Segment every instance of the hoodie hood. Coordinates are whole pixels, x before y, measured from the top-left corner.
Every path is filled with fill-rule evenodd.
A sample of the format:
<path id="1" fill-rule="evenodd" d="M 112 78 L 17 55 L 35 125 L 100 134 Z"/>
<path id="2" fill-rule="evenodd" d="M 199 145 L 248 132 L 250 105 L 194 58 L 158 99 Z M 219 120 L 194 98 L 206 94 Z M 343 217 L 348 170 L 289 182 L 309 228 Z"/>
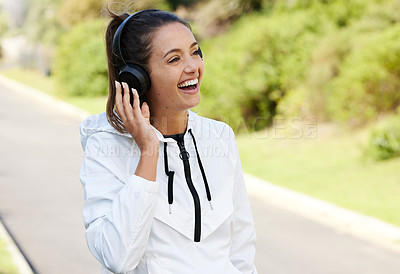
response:
<path id="1" fill-rule="evenodd" d="M 81 143 L 82 148 L 85 150 L 86 144 L 89 137 L 93 134 L 99 132 L 107 132 L 131 138 L 133 137 L 128 133 L 120 133 L 108 122 L 105 111 L 103 113 L 91 115 L 84 119 L 80 125 Z M 194 123 L 194 119 L 196 119 L 197 114 L 189 110 L 188 113 L 188 123 L 187 130 L 193 128 Z M 152 126 L 152 127 L 156 134 L 158 138 L 161 142 L 174 142 L 174 140 L 170 138 L 165 138 L 157 129 Z"/>
<path id="2" fill-rule="evenodd" d="M 111 133 L 125 136 L 130 137 L 130 134 L 126 133 L 121 133 L 111 126 L 108 121 L 105 112 L 102 112 L 104 113 L 91 115 L 84 119 L 80 125 L 81 143 L 82 148 L 85 149 L 88 138 L 93 134 L 99 132 L 107 132 Z"/>

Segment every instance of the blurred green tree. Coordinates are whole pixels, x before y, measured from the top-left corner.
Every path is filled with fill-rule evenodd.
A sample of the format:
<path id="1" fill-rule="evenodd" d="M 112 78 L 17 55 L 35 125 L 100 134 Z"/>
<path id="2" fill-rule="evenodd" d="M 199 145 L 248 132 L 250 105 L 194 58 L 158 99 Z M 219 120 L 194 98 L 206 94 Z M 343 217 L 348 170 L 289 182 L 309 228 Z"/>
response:
<path id="1" fill-rule="evenodd" d="M 264 6 L 270 6 L 274 0 L 209 0 L 207 1 L 199 1 L 195 8 L 188 17 L 193 21 L 194 21 L 199 37 L 204 38 L 211 37 L 223 33 L 234 22 L 241 16 L 248 13 L 261 10 Z"/>
<path id="2" fill-rule="evenodd" d="M 5 32 L 6 34 L 9 28 L 9 24 L 8 15 L 6 11 L 0 6 L 0 37 L 4 36 Z"/>
<path id="3" fill-rule="evenodd" d="M 396 115 L 386 120 L 384 124 L 379 126 L 376 126 L 371 130 L 368 142 L 362 149 L 365 157 L 374 159 L 375 160 L 386 160 L 397 157 L 400 157 L 400 108 L 399 108 Z"/>
<path id="4" fill-rule="evenodd" d="M 359 35 L 357 41 L 357 45 L 353 44 L 353 50 L 343 62 L 339 68 L 338 76 L 333 79 L 328 88 L 330 95 L 328 102 L 328 106 L 332 119 L 342 121 L 350 122 L 354 125 L 361 125 L 376 117 L 381 113 L 392 112 L 400 105 L 400 43 L 399 39 L 400 31 L 400 24 L 380 32 L 368 33 L 368 35 Z"/>
<path id="5" fill-rule="evenodd" d="M 31 0 L 27 16 L 24 27 L 24 33 L 32 42 L 37 43 L 41 43 L 49 45 L 53 45 L 57 44 L 60 35 L 64 32 L 59 22 L 57 12 L 62 0 Z"/>
<path id="6" fill-rule="evenodd" d="M 59 10 L 59 20 L 64 27 L 69 28 L 75 24 L 85 21 L 95 19 L 101 17 L 103 12 L 105 17 L 107 17 L 107 9 L 117 13 L 127 12 L 131 13 L 140 10 L 152 8 L 164 9 L 169 10 L 169 3 L 165 0 L 139 0 L 135 1 L 127 0 L 117 1 L 109 0 L 105 1 L 93 0 L 70 0 L 63 2 Z"/>
<path id="7" fill-rule="evenodd" d="M 207 115 L 222 120 L 239 123 L 234 129 L 246 127 L 257 130 L 269 125 L 276 115 L 292 116 L 315 115 L 327 120 L 341 121 L 361 124 L 375 117 L 380 113 L 393 111 L 400 103 L 399 87 L 400 47 L 398 43 L 400 15 L 400 0 L 285 0 L 149 0 L 106 2 L 91 0 L 72 0 L 63 2 L 59 0 L 37 0 L 38 5 L 32 8 L 28 19 L 31 37 L 40 41 L 58 41 L 61 32 L 69 30 L 60 41 L 55 67 L 57 76 L 71 95 L 91 95 L 104 94 L 106 89 L 106 65 L 102 40 L 105 24 L 101 25 L 98 20 L 106 5 L 114 12 L 132 12 L 146 8 L 172 9 L 184 6 L 176 11 L 193 22 L 195 31 L 203 39 L 202 43 L 207 69 L 202 88 L 202 94 L 206 99 L 198 109 Z M 94 37 L 86 33 L 99 33 L 99 37 Z"/>
<path id="8" fill-rule="evenodd" d="M 84 22 L 74 25 L 69 32 L 66 32 L 61 38 L 54 61 L 54 72 L 55 76 L 65 91 L 72 96 L 97 96 L 107 94 L 108 80 L 107 67 L 107 63 L 105 54 L 104 35 L 105 24 L 103 20 L 97 19 Z"/>
<path id="9" fill-rule="evenodd" d="M 64 27 L 69 28 L 74 25 L 81 22 L 90 20 L 100 18 L 100 14 L 104 4 L 104 1 L 94 0 L 69 0 L 63 2 L 59 9 L 58 13 L 58 17 L 60 22 Z"/>
<path id="10" fill-rule="evenodd" d="M 190 6 L 195 4 L 203 0 L 166 0 L 166 1 L 170 6 L 172 10 L 176 10 L 179 6 Z"/>
<path id="11" fill-rule="evenodd" d="M 210 116 L 227 121 L 237 130 L 245 129 L 258 130 L 271 124 L 273 118 L 277 113 L 278 107 L 284 99 L 288 92 L 293 93 L 306 79 L 311 53 L 319 38 L 323 33 L 333 28 L 332 24 L 317 12 L 312 12 L 303 10 L 290 13 L 278 13 L 267 16 L 263 13 L 257 13 L 242 18 L 224 35 L 203 42 L 206 66 L 206 76 L 202 86 L 202 91 L 206 100 L 198 109 Z M 241 121 L 239 126 L 232 124 Z"/>
<path id="12" fill-rule="evenodd" d="M 399 103 L 399 95 L 397 91 L 399 86 L 397 67 L 400 65 L 400 59 L 395 57 L 399 54 L 398 42 L 400 15 L 397 11 L 400 7 L 400 0 L 374 1 L 365 2 L 362 8 L 363 12 L 346 12 L 353 15 L 345 20 L 352 23 L 345 27 L 337 24 L 336 16 L 330 16 L 332 10 L 325 10 L 328 14 L 327 18 L 338 27 L 320 37 L 317 45 L 313 51 L 306 81 L 302 85 L 303 105 L 307 105 L 307 111 L 324 119 L 344 122 L 352 126 L 361 125 L 374 118 L 380 113 L 393 111 Z M 285 105 L 284 110 L 286 113 L 291 106 Z M 283 99 L 289 101 L 291 94 Z"/>

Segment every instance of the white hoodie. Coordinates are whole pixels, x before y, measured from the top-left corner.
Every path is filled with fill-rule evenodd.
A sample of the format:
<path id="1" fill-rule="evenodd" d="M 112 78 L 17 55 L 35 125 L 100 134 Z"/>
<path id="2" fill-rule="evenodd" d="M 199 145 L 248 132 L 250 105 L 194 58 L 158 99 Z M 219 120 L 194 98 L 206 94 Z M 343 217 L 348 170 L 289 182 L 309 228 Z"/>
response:
<path id="1" fill-rule="evenodd" d="M 80 176 L 84 191 L 83 215 L 88 247 L 92 253 L 102 265 L 101 273 L 160 274 L 216 274 L 257 273 L 254 262 L 256 240 L 253 220 L 244 183 L 239 156 L 233 131 L 227 124 L 204 118 L 190 111 L 187 131 L 184 136 L 184 146 L 190 157 L 185 161 L 176 141 L 171 138 L 164 138 L 161 133 L 154 128 L 160 142 L 160 151 L 157 168 L 157 178 L 155 182 L 146 180 L 134 174 L 141 154 L 130 134 L 119 134 L 107 121 L 105 113 L 88 117 L 81 125 L 81 143 L 85 153 Z M 168 171 L 174 171 L 173 179 L 169 181 Z"/>

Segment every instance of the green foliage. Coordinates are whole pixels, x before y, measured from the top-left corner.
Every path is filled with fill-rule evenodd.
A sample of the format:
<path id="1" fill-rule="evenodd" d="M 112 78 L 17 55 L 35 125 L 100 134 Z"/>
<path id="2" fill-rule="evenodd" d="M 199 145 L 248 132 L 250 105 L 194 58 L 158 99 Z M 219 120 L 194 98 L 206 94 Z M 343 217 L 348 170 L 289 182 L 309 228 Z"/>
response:
<path id="1" fill-rule="evenodd" d="M 127 0 L 115 1 L 109 0 L 106 4 L 108 9 L 109 9 L 116 13 L 120 13 L 125 12 L 132 13 L 140 10 L 147 9 L 152 9 L 171 10 L 171 5 L 168 0 L 135 0 L 137 1 Z M 104 7 L 103 10 L 105 9 Z"/>
<path id="2" fill-rule="evenodd" d="M 172 8 L 174 10 L 176 9 L 180 6 L 190 6 L 200 1 L 201 0 L 166 0 Z"/>
<path id="3" fill-rule="evenodd" d="M 107 93 L 108 82 L 107 65 L 105 53 L 105 47 L 103 39 L 103 34 L 105 27 L 104 21 L 95 20 L 79 24 L 73 27 L 70 32 L 66 33 L 61 39 L 56 55 L 54 63 L 54 73 L 59 82 L 69 95 L 87 95 L 92 96 L 103 95 Z"/>
<path id="4" fill-rule="evenodd" d="M 345 121 L 350 121 L 356 125 L 364 123 L 377 116 L 379 113 L 393 111 L 400 103 L 400 95 L 399 91 L 400 87 L 400 41 L 398 38 L 400 34 L 400 25 L 396 25 L 381 32 L 371 33 L 364 37 L 359 37 L 357 45 L 341 65 L 339 71 L 339 75 L 330 83 L 330 95 L 328 106 L 331 116 L 334 120 Z"/>
<path id="5" fill-rule="evenodd" d="M 296 88 L 288 92 L 278 106 L 280 111 L 286 115 L 317 115 L 320 119 L 339 121 L 344 122 L 351 126 L 357 126 L 365 123 L 376 117 L 379 113 L 392 111 L 400 104 L 399 81 L 399 44 L 398 40 L 400 15 L 394 11 L 400 7 L 400 1 L 396 0 L 389 1 L 352 1 L 348 6 L 360 7 L 355 11 L 345 13 L 351 15 L 346 20 L 348 26 L 341 26 L 338 22 L 338 12 L 333 8 L 342 2 L 334 0 L 328 10 L 321 5 L 314 4 L 313 9 L 319 10 L 321 15 L 335 27 L 328 30 L 325 35 L 318 37 L 317 45 L 314 49 L 310 58 L 310 65 L 307 69 L 307 77 L 305 81 L 300 81 Z"/>
<path id="6" fill-rule="evenodd" d="M 0 37 L 3 37 L 6 33 L 8 30 L 9 26 L 8 19 L 9 21 L 9 16 L 5 10 L 0 6 Z"/>
<path id="7" fill-rule="evenodd" d="M 58 40 L 61 35 L 63 31 L 58 19 L 57 12 L 60 4 L 60 0 L 36 0 L 34 4 L 32 0 L 30 6 L 24 26 L 24 33 L 29 39 L 35 43 L 42 43 L 48 45 L 53 45 L 57 44 Z"/>
<path id="8" fill-rule="evenodd" d="M 327 102 L 329 95 L 324 88 L 337 74 L 338 68 L 343 60 L 350 50 L 348 41 L 349 37 L 338 32 L 334 34 L 319 40 L 311 55 L 304 82 L 299 83 L 298 87 L 288 93 L 279 106 L 280 112 L 285 114 L 287 116 L 295 116 L 300 114 L 307 116 L 314 115 L 318 115 L 320 121 L 329 119 L 329 114 L 327 110 Z"/>
<path id="9" fill-rule="evenodd" d="M 309 0 L 277 1 L 273 0 L 235 1 L 212 1 L 203 1 L 197 6 L 199 14 L 209 14 L 216 30 L 224 29 L 224 22 L 236 20 L 227 32 L 201 42 L 206 64 L 206 72 L 202 86 L 202 102 L 198 108 L 202 114 L 228 122 L 236 130 L 258 130 L 268 126 L 276 115 L 291 116 L 318 116 L 320 120 L 330 120 L 344 122 L 351 125 L 362 125 L 383 112 L 390 112 L 400 105 L 400 43 L 398 39 L 400 32 L 400 13 L 396 12 L 400 7 L 400 0 Z M 59 46 L 55 68 L 56 76 L 71 95 L 93 95 L 106 93 L 107 81 L 106 61 L 102 39 L 92 33 L 101 33 L 101 23 L 92 22 L 100 5 L 89 0 L 83 0 L 96 6 L 92 17 L 76 8 L 77 14 L 87 15 L 88 23 L 79 23 L 71 29 L 71 33 L 65 34 Z M 172 4 L 167 0 L 141 0 L 129 5 L 131 10 Z M 126 1 L 114 5 L 127 10 Z M 201 31 L 202 21 L 197 21 L 195 26 Z M 70 24 L 74 25 L 81 20 L 70 19 Z M 245 11 L 256 10 L 261 10 L 244 15 Z M 181 0 L 180 4 L 190 3 Z"/>
<path id="10" fill-rule="evenodd" d="M 206 70 L 205 80 L 202 85 L 202 93 L 205 100 L 198 109 L 209 116 L 229 122 L 236 130 L 257 130 L 269 125 L 277 111 L 277 106 L 288 91 L 296 88 L 306 76 L 310 55 L 319 35 L 332 27 L 324 18 L 317 13 L 310 13 L 303 11 L 297 11 L 292 13 L 277 13 L 268 17 L 261 13 L 248 16 L 238 21 L 226 35 L 209 40 L 202 45 L 205 54 Z"/>
<path id="11" fill-rule="evenodd" d="M 370 135 L 369 141 L 366 147 L 364 147 L 364 155 L 370 158 L 377 160 L 385 160 L 397 157 L 400 157 L 400 113 L 396 118 L 381 128 L 377 128 L 372 131 Z"/>
<path id="12" fill-rule="evenodd" d="M 326 13 L 327 17 L 336 25 L 341 28 L 346 27 L 350 25 L 356 20 L 362 17 L 368 7 L 369 3 L 371 3 L 374 1 L 356 0 L 328 0 L 324 1 L 315 1 L 319 4 L 317 8 L 322 12 Z M 374 2 L 380 2 L 378 0 Z"/>
<path id="13" fill-rule="evenodd" d="M 127 12 L 132 13 L 139 10 L 154 8 L 168 10 L 170 9 L 170 1 L 164 0 L 140 0 L 134 1 L 128 0 L 116 1 L 82 0 L 67 0 L 69 1 L 64 1 L 59 10 L 59 21 L 64 27 L 69 28 L 74 25 L 82 22 L 100 18 L 103 12 L 107 17 L 107 8 L 117 13 Z M 185 1 L 191 2 L 191 0 L 187 0 Z M 180 2 L 186 2 L 181 0 Z"/>
<path id="14" fill-rule="evenodd" d="M 394 92 L 398 87 L 395 68 L 399 61 L 395 56 L 399 56 L 395 40 L 397 30 L 388 31 L 398 22 L 398 16 L 394 11 L 400 1 L 390 0 L 353 1 L 337 0 L 316 1 L 300 0 L 296 1 L 276 1 L 272 9 L 264 3 L 266 10 L 243 17 L 234 24 L 226 34 L 205 41 L 202 45 L 206 56 L 206 76 L 202 86 L 203 102 L 199 109 L 207 115 L 239 125 L 235 128 L 257 130 L 269 125 L 273 117 L 279 113 L 286 116 L 317 115 L 324 120 L 349 121 L 353 124 L 358 124 L 374 117 L 381 111 L 389 111 L 398 105 L 398 93 Z M 387 61 L 388 55 L 394 55 L 390 58 L 391 66 Z"/>
<path id="15" fill-rule="evenodd" d="M 204 38 L 212 37 L 223 33 L 234 22 L 240 17 L 255 11 L 259 11 L 264 8 L 266 9 L 272 5 L 273 0 L 207 0 L 203 1 L 200 0 L 192 2 L 199 2 L 193 11 L 188 10 L 189 14 L 193 14 L 188 16 L 195 22 L 195 29 L 198 29 L 197 37 Z"/>
<path id="16" fill-rule="evenodd" d="M 102 10 L 104 1 L 94 0 L 69 0 L 63 2 L 59 9 L 58 13 L 59 17 L 59 22 L 65 27 L 69 27 L 87 20 L 96 19 L 100 18 L 100 11 Z"/>

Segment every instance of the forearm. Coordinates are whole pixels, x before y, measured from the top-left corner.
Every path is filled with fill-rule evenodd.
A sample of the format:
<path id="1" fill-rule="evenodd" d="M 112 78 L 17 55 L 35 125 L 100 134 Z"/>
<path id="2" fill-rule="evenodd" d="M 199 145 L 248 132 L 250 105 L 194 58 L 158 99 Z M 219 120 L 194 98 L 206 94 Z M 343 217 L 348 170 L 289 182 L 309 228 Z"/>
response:
<path id="1" fill-rule="evenodd" d="M 156 148 L 149 149 L 145 150 L 142 150 L 141 153 L 140 159 L 137 167 L 135 171 L 135 175 L 136 175 L 150 181 L 156 181 L 157 165 L 159 153 L 158 147 Z"/>

